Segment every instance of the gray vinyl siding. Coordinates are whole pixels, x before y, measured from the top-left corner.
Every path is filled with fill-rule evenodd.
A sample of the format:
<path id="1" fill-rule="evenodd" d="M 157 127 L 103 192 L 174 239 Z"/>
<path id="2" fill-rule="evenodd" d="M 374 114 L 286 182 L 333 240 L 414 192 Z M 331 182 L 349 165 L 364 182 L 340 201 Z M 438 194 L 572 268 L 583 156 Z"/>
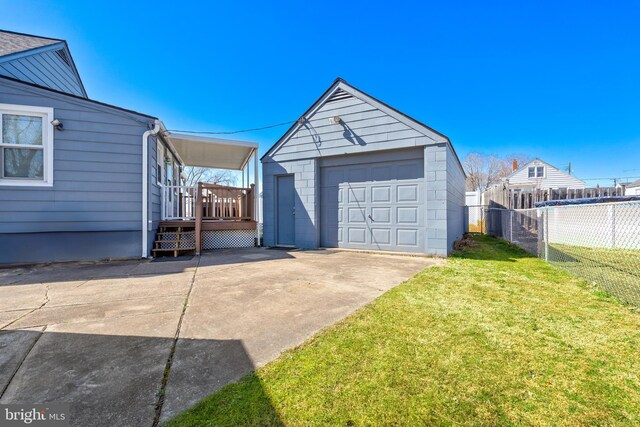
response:
<path id="1" fill-rule="evenodd" d="M 54 117 L 60 119 L 65 130 L 54 132 L 53 187 L 14 187 L 0 183 L 0 238 L 16 242 L 19 234 L 24 234 L 24 242 L 41 241 L 50 251 L 50 260 L 87 259 L 82 246 L 89 233 L 100 232 L 101 239 L 93 238 L 96 245 L 116 239 L 103 247 L 120 248 L 118 253 L 102 252 L 100 257 L 115 258 L 141 255 L 140 237 L 142 216 L 142 136 L 153 119 L 12 81 L 0 79 L 0 103 L 50 107 L 54 108 Z M 118 244 L 117 236 L 126 236 L 126 242 L 137 242 L 126 251 Z M 76 247 L 70 239 L 75 233 L 80 240 Z M 41 233 L 38 238 L 25 235 Z M 4 256 L 0 256 L 0 262 L 8 262 Z M 66 242 L 63 252 L 59 242 Z M 38 260 L 20 260 L 24 262 L 34 262 Z"/>
<path id="2" fill-rule="evenodd" d="M 586 187 L 585 182 L 554 167 L 546 162 L 536 159 L 523 167 L 508 178 L 510 186 L 515 187 L 522 185 L 535 186 L 542 189 L 556 189 L 560 188 L 581 189 Z M 528 177 L 528 167 L 545 166 L 545 174 L 544 178 L 540 179 Z"/>
<path id="3" fill-rule="evenodd" d="M 72 67 L 64 62 L 56 52 L 55 50 L 64 49 L 63 45 L 55 45 L 54 49 L 44 50 L 40 50 L 32 55 L 22 55 L 12 60 L 0 62 L 0 74 L 27 82 L 47 87 L 79 96 L 86 96 L 83 90 L 81 82 L 79 78 Z M 68 57 L 70 57 L 67 50 Z"/>
<path id="4" fill-rule="evenodd" d="M 283 161 L 357 153 L 371 152 L 381 150 L 421 146 L 433 141 L 410 127 L 371 105 L 355 97 L 327 103 L 317 110 L 293 136 L 270 156 L 274 161 Z M 329 118 L 339 116 L 345 125 L 329 123 Z"/>

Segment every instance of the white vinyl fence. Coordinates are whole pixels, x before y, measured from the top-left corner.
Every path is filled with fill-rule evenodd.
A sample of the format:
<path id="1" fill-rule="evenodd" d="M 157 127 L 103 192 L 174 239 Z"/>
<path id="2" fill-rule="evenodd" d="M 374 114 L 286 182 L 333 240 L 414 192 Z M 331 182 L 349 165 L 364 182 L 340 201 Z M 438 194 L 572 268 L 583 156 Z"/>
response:
<path id="1" fill-rule="evenodd" d="M 557 266 L 585 279 L 591 283 L 629 303 L 640 306 L 640 201 L 610 203 L 555 206 L 521 210 L 485 208 L 486 224 L 486 232 L 511 242 Z"/>

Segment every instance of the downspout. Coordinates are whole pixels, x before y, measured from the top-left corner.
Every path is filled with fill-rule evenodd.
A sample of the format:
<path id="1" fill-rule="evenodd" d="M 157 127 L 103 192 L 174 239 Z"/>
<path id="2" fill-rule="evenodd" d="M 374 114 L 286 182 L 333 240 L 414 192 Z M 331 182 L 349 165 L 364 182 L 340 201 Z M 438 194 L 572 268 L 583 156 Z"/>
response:
<path id="1" fill-rule="evenodd" d="M 161 128 L 161 120 L 155 119 L 153 128 L 144 132 L 142 138 L 142 258 L 148 258 L 148 224 L 149 220 L 148 216 L 148 188 L 149 166 L 148 156 L 149 154 L 149 142 L 148 138 L 153 135 L 157 135 Z"/>

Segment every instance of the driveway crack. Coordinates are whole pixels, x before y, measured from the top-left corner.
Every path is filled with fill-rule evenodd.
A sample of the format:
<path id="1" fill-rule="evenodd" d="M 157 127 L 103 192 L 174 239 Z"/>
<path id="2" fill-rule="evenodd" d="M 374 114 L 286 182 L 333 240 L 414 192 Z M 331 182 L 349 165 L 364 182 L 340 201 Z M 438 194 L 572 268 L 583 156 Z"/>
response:
<path id="1" fill-rule="evenodd" d="M 42 329 L 37 337 L 32 344 L 29 349 L 24 356 L 11 375 L 4 388 L 0 392 L 0 398 L 1 400 L 8 389 L 16 375 L 35 346 L 46 330 L 47 326 L 45 325 Z"/>
<path id="2" fill-rule="evenodd" d="M 151 427 L 157 427 L 159 424 L 165 397 L 166 388 L 177 344 L 180 334 L 181 328 L 195 280 L 200 263 L 202 257 L 198 256 L 198 261 L 194 269 L 189 288 L 187 292 L 177 326 L 170 352 L 166 362 L 162 380 L 159 392 L 157 394 L 157 401 L 155 411 L 155 416 Z"/>
<path id="3" fill-rule="evenodd" d="M 1 327 L 0 330 L 2 330 L 8 327 L 22 319 L 41 309 L 50 302 L 49 296 L 48 295 L 50 286 L 48 282 L 46 285 L 45 283 L 45 289 L 44 300 L 40 306 L 36 307 L 28 312 Z"/>

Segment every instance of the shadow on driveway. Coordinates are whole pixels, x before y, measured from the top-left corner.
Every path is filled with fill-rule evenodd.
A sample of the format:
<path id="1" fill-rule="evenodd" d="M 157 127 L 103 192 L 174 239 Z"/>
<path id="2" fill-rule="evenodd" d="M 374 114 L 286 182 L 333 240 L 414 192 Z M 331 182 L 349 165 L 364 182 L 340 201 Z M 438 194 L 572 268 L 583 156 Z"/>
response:
<path id="1" fill-rule="evenodd" d="M 174 344 L 174 339 L 140 336 L 63 333 L 32 330 L 0 331 L 0 403 L 43 403 L 62 402 L 70 404 L 70 421 L 73 426 L 150 426 L 154 420 L 159 421 L 159 402 L 165 391 L 161 387 L 167 361 Z M 199 393 L 211 393 L 253 371 L 255 367 L 240 340 L 180 340 L 180 347 L 191 355 L 199 368 L 191 371 L 182 380 L 186 382 L 183 387 L 197 388 Z M 261 405 L 271 405 L 269 397 L 264 393 L 259 397 Z M 185 361 L 177 360 L 178 366 Z M 274 420 L 278 416 L 274 409 Z"/>

